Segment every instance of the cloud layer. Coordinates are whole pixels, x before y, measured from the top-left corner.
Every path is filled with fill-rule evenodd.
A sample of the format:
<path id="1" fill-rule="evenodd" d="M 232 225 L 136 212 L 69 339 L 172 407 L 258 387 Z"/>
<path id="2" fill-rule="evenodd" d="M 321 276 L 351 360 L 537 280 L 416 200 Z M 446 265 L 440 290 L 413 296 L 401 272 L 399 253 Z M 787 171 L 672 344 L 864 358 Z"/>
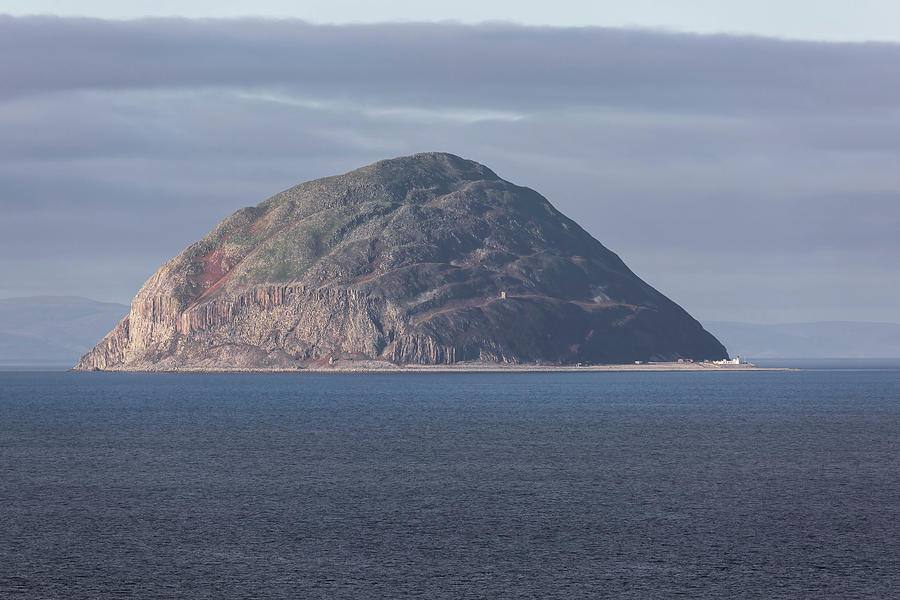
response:
<path id="1" fill-rule="evenodd" d="M 592 28 L 568 29 L 438 24 L 316 26 L 294 21 L 238 20 L 146 20 L 117 22 L 83 19 L 0 17 L 0 197 L 5 217 L 0 223 L 0 295 L 58 292 L 125 301 L 157 266 L 234 210 L 301 181 L 351 169 L 377 159 L 426 150 L 445 150 L 483 162 L 507 179 L 537 189 L 627 261 L 642 276 L 701 318 L 766 321 L 828 319 L 900 321 L 894 298 L 900 290 L 900 171 L 900 46 L 888 44 L 834 44 Z"/>

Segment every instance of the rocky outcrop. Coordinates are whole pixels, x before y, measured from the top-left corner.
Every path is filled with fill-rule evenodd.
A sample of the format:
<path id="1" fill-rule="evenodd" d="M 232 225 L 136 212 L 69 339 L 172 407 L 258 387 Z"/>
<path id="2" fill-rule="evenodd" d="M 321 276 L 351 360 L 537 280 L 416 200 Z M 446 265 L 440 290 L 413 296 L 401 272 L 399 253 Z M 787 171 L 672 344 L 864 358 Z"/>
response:
<path id="1" fill-rule="evenodd" d="M 204 238 L 161 267 L 140 289 L 126 318 L 77 364 L 77 370 L 152 370 L 239 368 L 291 368 L 337 360 L 380 360 L 394 363 L 445 364 L 466 361 L 509 363 L 613 363 L 684 358 L 715 359 L 727 357 L 724 347 L 686 312 L 634 275 L 618 258 L 536 192 L 506 182 L 482 165 L 443 153 L 427 153 L 380 162 L 341 176 L 304 183 L 230 216 Z"/>

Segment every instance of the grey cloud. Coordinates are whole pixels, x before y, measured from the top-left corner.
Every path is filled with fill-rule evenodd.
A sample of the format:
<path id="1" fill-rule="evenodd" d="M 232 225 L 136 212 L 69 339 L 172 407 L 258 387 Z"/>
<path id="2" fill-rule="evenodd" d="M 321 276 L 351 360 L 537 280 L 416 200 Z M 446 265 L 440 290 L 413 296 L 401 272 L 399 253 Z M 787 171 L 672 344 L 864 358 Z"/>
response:
<path id="1" fill-rule="evenodd" d="M 438 101 L 451 105 L 476 101 L 493 106 L 571 106 L 579 104 L 695 110 L 738 111 L 879 108 L 895 106 L 900 90 L 900 46 L 889 44 L 835 44 L 779 41 L 756 37 L 708 36 L 597 28 L 561 29 L 506 25 L 400 24 L 344 26 L 311 25 L 299 21 L 154 19 L 120 22 L 82 19 L 0 17 L 0 88 L 6 96 L 75 89 L 129 89 L 161 87 L 286 85 L 314 95 L 342 94 L 382 101 Z"/>
<path id="2" fill-rule="evenodd" d="M 314 26 L 298 22 L 150 20 L 119 22 L 73 19 L 0 17 L 0 279 L 8 291 L 44 293 L 53 288 L 106 300 L 128 301 L 139 283 L 159 265 L 235 210 L 304 180 L 342 172 L 385 157 L 441 149 L 484 162 L 508 180 L 535 188 L 625 259 L 636 271 L 699 316 L 727 320 L 803 320 L 803 312 L 822 318 L 900 321 L 893 298 L 900 292 L 900 171 L 900 76 L 900 46 L 885 44 L 825 44 L 723 36 L 678 35 L 647 31 L 443 25 Z"/>

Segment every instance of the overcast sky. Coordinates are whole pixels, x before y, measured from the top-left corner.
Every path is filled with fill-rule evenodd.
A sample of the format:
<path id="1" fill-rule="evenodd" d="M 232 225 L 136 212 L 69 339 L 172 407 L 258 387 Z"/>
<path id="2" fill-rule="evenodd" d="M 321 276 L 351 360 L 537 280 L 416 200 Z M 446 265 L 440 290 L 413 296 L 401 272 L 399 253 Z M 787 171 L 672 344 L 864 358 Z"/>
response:
<path id="1" fill-rule="evenodd" d="M 838 320 L 900 321 L 900 45 L 892 43 L 838 43 L 596 27 L 573 28 L 439 23 L 316 25 L 295 20 L 203 19 L 114 20 L 10 16 L 0 18 L 0 295 L 70 294 L 126 303 L 154 270 L 233 211 L 305 180 L 346 171 L 382 158 L 432 150 L 448 151 L 486 164 L 504 178 L 536 189 L 625 260 L 638 274 L 702 320 L 785 321 Z M 92 13 L 115 18 L 115 3 L 96 3 Z M 36 12 L 51 12 L 63 2 L 29 2 Z M 25 3 L 3 2 L 0 11 L 22 12 Z M 887 3 L 871 2 L 873 10 L 891 11 Z M 878 19 L 871 19 L 871 38 L 877 39 Z"/>

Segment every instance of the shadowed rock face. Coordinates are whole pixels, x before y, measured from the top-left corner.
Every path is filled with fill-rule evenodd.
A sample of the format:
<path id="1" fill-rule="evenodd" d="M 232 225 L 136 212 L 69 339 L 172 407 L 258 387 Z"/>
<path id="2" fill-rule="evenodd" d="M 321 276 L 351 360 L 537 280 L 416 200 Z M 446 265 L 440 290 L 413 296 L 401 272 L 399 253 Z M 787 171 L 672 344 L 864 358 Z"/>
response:
<path id="1" fill-rule="evenodd" d="M 685 311 L 634 275 L 623 262 L 536 192 L 504 181 L 480 164 L 445 153 L 428 153 L 379 162 L 346 174 L 299 184 L 255 206 L 238 210 L 202 239 L 162 266 L 140 289 L 126 318 L 78 363 L 77 369 L 287 368 L 336 359 L 366 359 L 405 363 L 438 364 L 474 360 L 513 363 L 614 363 L 675 358 L 716 359 L 727 357 L 726 349 Z"/>

